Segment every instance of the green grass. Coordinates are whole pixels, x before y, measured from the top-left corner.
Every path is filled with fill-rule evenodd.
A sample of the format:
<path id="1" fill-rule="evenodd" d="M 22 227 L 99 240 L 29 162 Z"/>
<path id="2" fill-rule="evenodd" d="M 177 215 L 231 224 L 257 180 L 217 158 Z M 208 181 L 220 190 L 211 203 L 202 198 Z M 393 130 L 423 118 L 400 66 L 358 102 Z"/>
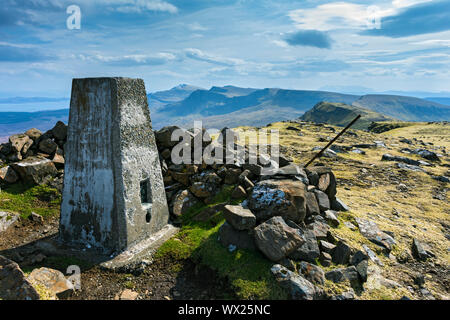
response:
<path id="1" fill-rule="evenodd" d="M 164 243 L 156 253 L 155 258 L 169 256 L 176 260 L 190 259 L 197 263 L 208 267 L 217 272 L 220 277 L 227 279 L 237 298 L 242 299 L 288 299 L 286 291 L 279 286 L 271 274 L 270 269 L 273 264 L 256 251 L 244 250 L 237 250 L 230 253 L 227 248 L 223 247 L 218 240 L 218 230 L 225 221 L 221 212 L 218 212 L 206 222 L 196 222 L 191 219 L 208 207 L 204 205 L 196 205 L 183 216 L 183 226 L 180 232 L 173 238 Z M 211 206 L 216 204 L 230 201 L 230 197 L 233 187 L 225 187 L 215 198 Z"/>
<path id="2" fill-rule="evenodd" d="M 32 211 L 45 217 L 59 214 L 61 198 L 61 196 L 58 191 L 45 185 L 38 186 L 34 186 L 18 183 L 1 189 L 0 194 L 0 210 L 3 210 L 18 213 L 24 218 L 28 218 Z"/>

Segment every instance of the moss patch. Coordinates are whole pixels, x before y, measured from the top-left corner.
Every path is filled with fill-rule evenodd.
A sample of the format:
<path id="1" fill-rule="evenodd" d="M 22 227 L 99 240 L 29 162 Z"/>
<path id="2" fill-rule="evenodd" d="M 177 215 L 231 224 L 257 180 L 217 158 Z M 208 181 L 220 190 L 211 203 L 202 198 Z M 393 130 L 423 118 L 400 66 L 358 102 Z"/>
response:
<path id="1" fill-rule="evenodd" d="M 190 259 L 195 262 L 208 267 L 217 272 L 220 277 L 227 279 L 237 298 L 242 299 L 287 299 L 287 294 L 276 282 L 270 272 L 272 264 L 259 253 L 247 250 L 237 250 L 231 253 L 218 242 L 218 231 L 224 220 L 221 211 L 205 222 L 196 222 L 191 219 L 207 207 L 199 205 L 188 211 L 183 218 L 183 227 L 177 235 L 162 245 L 155 255 L 156 259 L 166 256 L 179 260 Z M 229 201 L 233 186 L 224 188 L 215 198 L 210 206 Z"/>
<path id="2" fill-rule="evenodd" d="M 35 186 L 18 183 L 1 189 L 0 194 L 0 210 L 2 210 L 19 213 L 22 218 L 27 218 L 32 211 L 45 217 L 48 216 L 58 215 L 60 210 L 61 194 L 55 189 L 45 185 L 39 186 Z"/>

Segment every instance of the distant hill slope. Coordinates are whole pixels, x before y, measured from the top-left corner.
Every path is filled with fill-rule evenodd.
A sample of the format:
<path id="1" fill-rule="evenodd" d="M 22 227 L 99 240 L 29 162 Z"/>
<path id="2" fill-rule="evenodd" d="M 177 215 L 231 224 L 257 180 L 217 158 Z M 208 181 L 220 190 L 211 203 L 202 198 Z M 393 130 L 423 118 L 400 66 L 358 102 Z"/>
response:
<path id="1" fill-rule="evenodd" d="M 424 99 L 426 100 L 438 103 L 444 105 L 450 106 L 450 97 L 428 97 Z"/>
<path id="2" fill-rule="evenodd" d="M 340 103 L 320 102 L 304 114 L 301 118 L 302 120 L 320 123 L 326 123 L 339 126 L 345 126 L 351 122 L 359 113 L 362 117 L 354 124 L 352 128 L 357 129 L 367 129 L 372 122 L 377 121 L 389 121 L 393 119 L 368 109 Z"/>
<path id="3" fill-rule="evenodd" d="M 166 125 L 172 122 L 188 126 L 192 126 L 192 119 L 203 120 L 205 126 L 217 128 L 227 126 L 252 125 L 257 126 L 276 121 L 290 119 L 299 116 L 319 102 L 323 100 L 341 102 L 349 104 L 357 100 L 359 96 L 320 91 L 289 90 L 279 89 L 263 89 L 241 88 L 230 86 L 224 87 L 213 87 L 209 90 L 196 90 L 187 98 L 177 103 L 167 105 L 165 108 L 157 110 L 153 114 L 154 123 L 155 127 Z"/>
<path id="4" fill-rule="evenodd" d="M 353 102 L 353 106 L 363 107 L 394 118 L 405 121 L 441 121 L 450 119 L 450 106 L 446 106 L 438 103 L 417 98 L 411 97 L 388 95 L 366 95 Z"/>
<path id="5" fill-rule="evenodd" d="M 203 90 L 203 88 L 198 87 L 185 84 L 181 84 L 169 90 L 162 91 L 151 93 L 147 95 L 149 103 L 150 109 L 155 111 L 160 109 L 169 104 L 175 103 L 183 100 L 189 96 L 193 92 L 197 90 Z"/>
<path id="6" fill-rule="evenodd" d="M 6 137 L 18 133 L 22 133 L 32 128 L 36 128 L 44 132 L 54 127 L 57 121 L 62 121 L 67 124 L 68 122 L 69 109 L 63 109 L 61 110 L 54 110 L 35 112 L 0 112 L 0 137 Z"/>

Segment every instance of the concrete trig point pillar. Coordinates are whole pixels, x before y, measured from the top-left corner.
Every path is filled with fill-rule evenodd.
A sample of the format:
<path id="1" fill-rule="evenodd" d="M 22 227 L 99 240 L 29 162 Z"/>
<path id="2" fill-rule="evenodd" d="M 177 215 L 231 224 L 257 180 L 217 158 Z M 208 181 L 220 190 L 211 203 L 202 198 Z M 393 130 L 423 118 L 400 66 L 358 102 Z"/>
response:
<path id="1" fill-rule="evenodd" d="M 66 243 L 102 249 L 105 253 L 121 252 L 149 238 L 167 225 L 169 216 L 159 158 L 151 123 L 144 81 L 140 79 L 118 78 L 73 79 L 67 142 L 65 149 L 65 172 L 60 221 L 60 239 Z"/>

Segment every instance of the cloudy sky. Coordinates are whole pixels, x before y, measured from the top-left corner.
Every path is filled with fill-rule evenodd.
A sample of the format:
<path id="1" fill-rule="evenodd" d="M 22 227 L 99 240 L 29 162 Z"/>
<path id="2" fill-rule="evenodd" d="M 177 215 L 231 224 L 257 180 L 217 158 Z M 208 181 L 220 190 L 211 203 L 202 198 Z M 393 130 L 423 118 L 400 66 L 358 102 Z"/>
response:
<path id="1" fill-rule="evenodd" d="M 429 0 L 360 1 L 278 0 L 23 0 L 2 0 L 0 10 L 0 97 L 29 96 L 68 97 L 70 93 L 71 79 L 75 77 L 114 76 L 140 77 L 145 80 L 148 91 L 164 90 L 183 83 L 209 88 L 214 85 L 232 85 L 248 87 L 276 87 L 298 89 L 323 89 L 347 91 L 450 91 L 450 1 Z M 77 5 L 81 11 L 81 29 L 67 29 L 67 7 Z"/>

